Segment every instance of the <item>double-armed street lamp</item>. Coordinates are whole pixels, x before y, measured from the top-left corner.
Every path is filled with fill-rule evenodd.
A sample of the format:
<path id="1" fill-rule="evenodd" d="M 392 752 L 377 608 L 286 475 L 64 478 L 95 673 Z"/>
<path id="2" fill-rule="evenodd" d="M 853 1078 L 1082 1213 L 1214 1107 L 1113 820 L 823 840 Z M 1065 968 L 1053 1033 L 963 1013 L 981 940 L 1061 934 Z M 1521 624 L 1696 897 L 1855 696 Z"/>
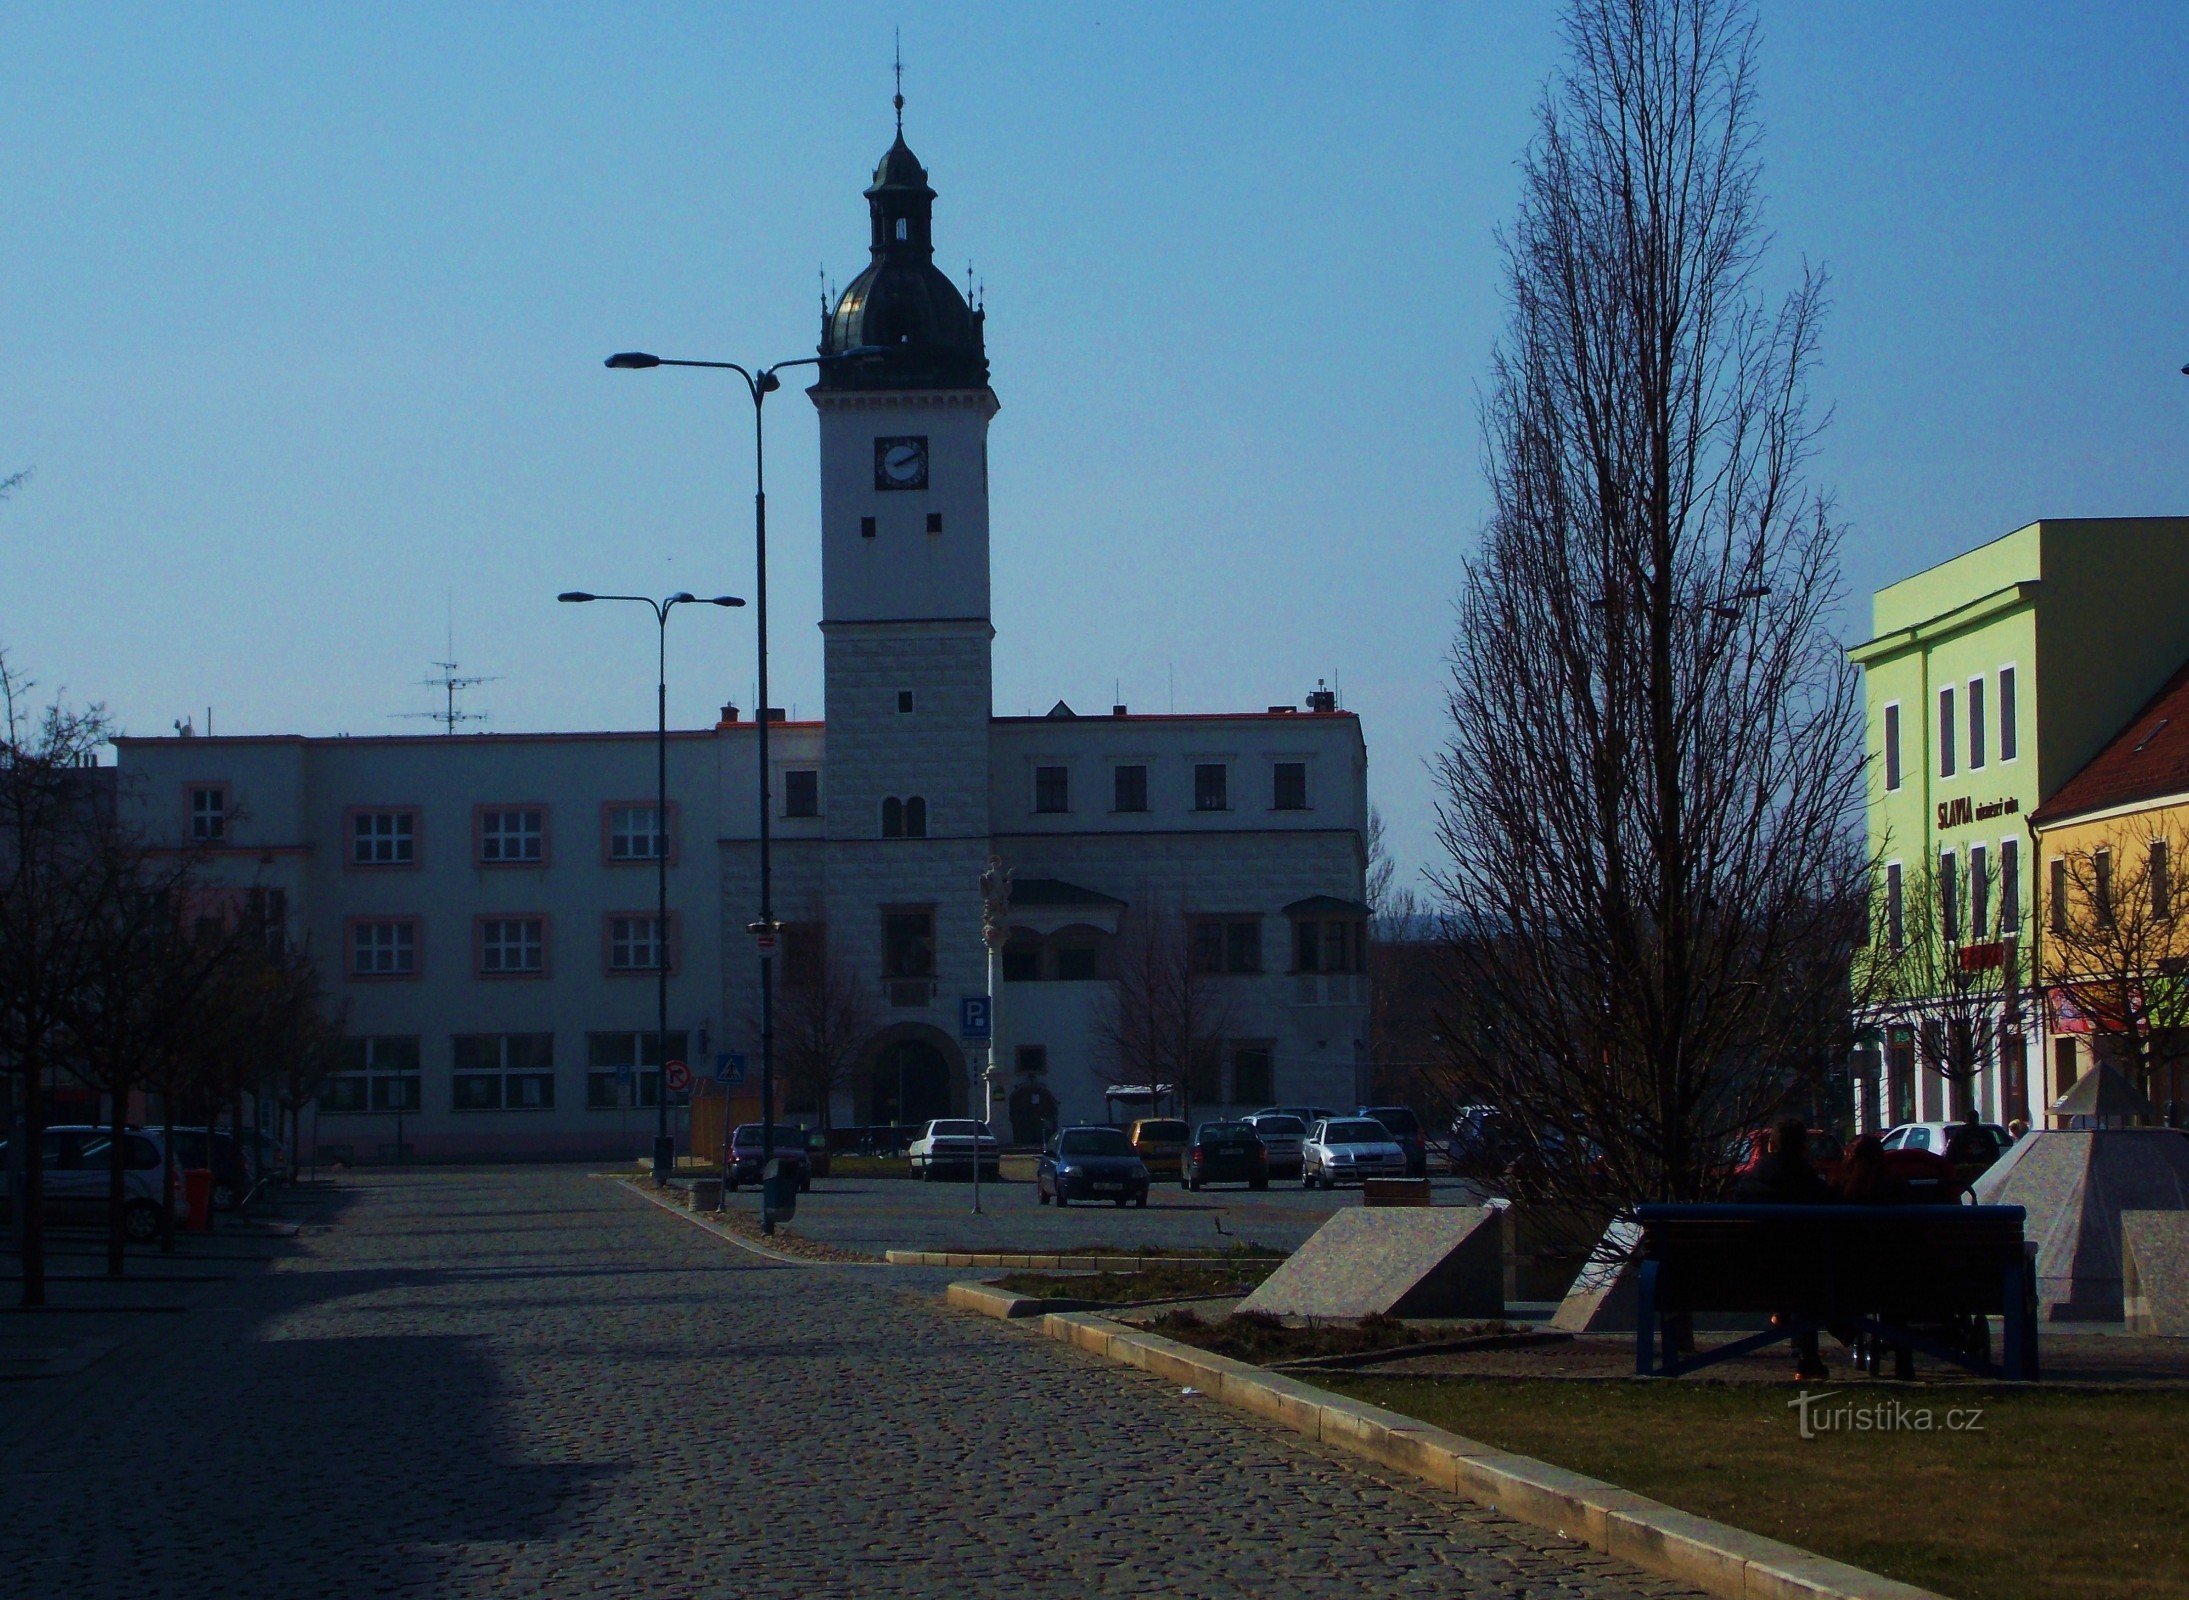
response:
<path id="1" fill-rule="evenodd" d="M 841 352 L 779 362 L 769 366 L 751 368 L 732 362 L 662 358 L 645 352 L 621 352 L 606 358 L 606 367 L 619 370 L 646 370 L 662 366 L 733 371 L 746 382 L 753 406 L 755 459 L 754 519 L 756 559 L 755 576 L 757 672 L 757 756 L 759 817 L 759 913 L 748 929 L 755 937 L 761 969 L 761 1077 L 762 1159 L 764 1168 L 774 1160 L 772 968 L 777 926 L 772 914 L 772 889 L 766 545 L 763 415 L 766 396 L 780 388 L 779 371 L 802 366 L 817 366 L 887 354 L 883 347 L 861 346 Z M 763 1183 L 763 1232 L 772 1232 L 772 1220 Z"/>
<path id="2" fill-rule="evenodd" d="M 704 604 L 727 608 L 743 607 L 744 599 L 723 594 L 704 600 L 686 591 L 658 600 L 645 596 L 596 594 L 583 591 L 565 591 L 556 598 L 563 603 L 578 604 L 608 601 L 639 603 L 652 609 L 657 619 L 657 805 L 650 844 L 657 868 L 657 913 L 654 948 L 657 979 L 657 1126 L 652 1167 L 656 1187 L 665 1186 L 674 1170 L 674 1143 L 669 1131 L 667 1079 L 668 1043 L 668 986 L 670 966 L 668 891 L 669 828 L 666 765 L 666 687 L 665 656 L 666 626 L 673 608 L 686 604 Z M 634 1088 L 643 1083 L 642 1073 L 634 1079 Z"/>

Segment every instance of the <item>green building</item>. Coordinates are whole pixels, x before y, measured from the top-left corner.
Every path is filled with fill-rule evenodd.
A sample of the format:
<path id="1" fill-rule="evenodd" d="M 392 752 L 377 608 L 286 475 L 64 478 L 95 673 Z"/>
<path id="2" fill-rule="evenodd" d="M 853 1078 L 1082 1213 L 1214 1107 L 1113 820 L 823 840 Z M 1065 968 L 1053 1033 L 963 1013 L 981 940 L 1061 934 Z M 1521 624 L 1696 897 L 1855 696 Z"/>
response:
<path id="1" fill-rule="evenodd" d="M 2045 519 L 1877 591 L 1872 637 L 1849 652 L 1866 675 L 1869 843 L 1886 861 L 1886 894 L 1897 912 L 1903 885 L 1924 881 L 1964 962 L 2004 963 L 2005 970 L 2026 975 L 2030 812 L 2088 761 L 2189 656 L 2189 518 Z M 1972 1100 L 1988 1120 L 2028 1117 L 2032 1047 L 2043 1031 L 2010 1002 L 1990 1023 L 2000 1031 L 1976 1083 L 1950 1082 L 1918 1060 L 1909 1030 L 1887 1030 L 1880 1078 L 1857 1084 L 1858 1118 L 1866 1128 L 1959 1116 Z"/>

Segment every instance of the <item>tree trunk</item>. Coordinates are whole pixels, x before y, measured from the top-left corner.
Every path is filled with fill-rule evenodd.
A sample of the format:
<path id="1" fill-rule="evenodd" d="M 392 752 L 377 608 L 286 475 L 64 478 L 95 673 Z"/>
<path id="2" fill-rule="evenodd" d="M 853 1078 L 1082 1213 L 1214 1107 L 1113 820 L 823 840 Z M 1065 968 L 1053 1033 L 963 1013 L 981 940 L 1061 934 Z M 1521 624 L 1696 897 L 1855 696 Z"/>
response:
<path id="1" fill-rule="evenodd" d="M 19 1303 L 26 1308 L 42 1307 L 47 1304 L 43 1203 L 43 1162 L 44 1104 L 41 1062 L 32 1053 L 22 1063 L 25 1086 L 22 1204 L 22 1286 Z"/>
<path id="2" fill-rule="evenodd" d="M 126 1191 L 127 1151 L 126 1118 L 128 1087 L 117 1079 L 115 1092 L 110 1096 L 109 1139 L 107 1276 L 117 1278 L 124 1275 L 126 1263 Z"/>

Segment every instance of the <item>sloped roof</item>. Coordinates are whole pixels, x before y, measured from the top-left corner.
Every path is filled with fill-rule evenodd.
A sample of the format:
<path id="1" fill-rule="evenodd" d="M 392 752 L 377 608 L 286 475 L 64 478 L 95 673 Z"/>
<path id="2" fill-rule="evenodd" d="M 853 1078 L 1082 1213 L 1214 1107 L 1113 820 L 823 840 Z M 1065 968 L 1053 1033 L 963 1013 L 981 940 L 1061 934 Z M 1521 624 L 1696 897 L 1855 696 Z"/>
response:
<path id="1" fill-rule="evenodd" d="M 2185 663 L 2097 754 L 2036 809 L 2031 819 L 2039 824 L 2145 800 L 2189 792 L 2189 663 Z"/>
<path id="2" fill-rule="evenodd" d="M 1283 914 L 1290 916 L 1319 915 L 1344 915 L 1367 917 L 1371 909 L 1363 903 L 1328 895 L 1316 895 L 1290 903 L 1282 908 Z"/>

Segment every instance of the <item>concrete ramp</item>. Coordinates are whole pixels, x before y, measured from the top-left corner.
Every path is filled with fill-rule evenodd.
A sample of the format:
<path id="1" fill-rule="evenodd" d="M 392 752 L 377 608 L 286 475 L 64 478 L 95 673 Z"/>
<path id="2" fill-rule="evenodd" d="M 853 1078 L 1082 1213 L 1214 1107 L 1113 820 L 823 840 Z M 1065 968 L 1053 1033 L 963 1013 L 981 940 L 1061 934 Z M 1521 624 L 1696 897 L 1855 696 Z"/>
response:
<path id="1" fill-rule="evenodd" d="M 1502 1225 L 1498 1211 L 1487 1207 L 1437 1207 L 1421 1208 L 1363 1208 L 1337 1212 L 1237 1308 L 1279 1315 L 1352 1320 L 1378 1314 L 1402 1317 L 1501 1317 L 1504 1311 Z"/>

